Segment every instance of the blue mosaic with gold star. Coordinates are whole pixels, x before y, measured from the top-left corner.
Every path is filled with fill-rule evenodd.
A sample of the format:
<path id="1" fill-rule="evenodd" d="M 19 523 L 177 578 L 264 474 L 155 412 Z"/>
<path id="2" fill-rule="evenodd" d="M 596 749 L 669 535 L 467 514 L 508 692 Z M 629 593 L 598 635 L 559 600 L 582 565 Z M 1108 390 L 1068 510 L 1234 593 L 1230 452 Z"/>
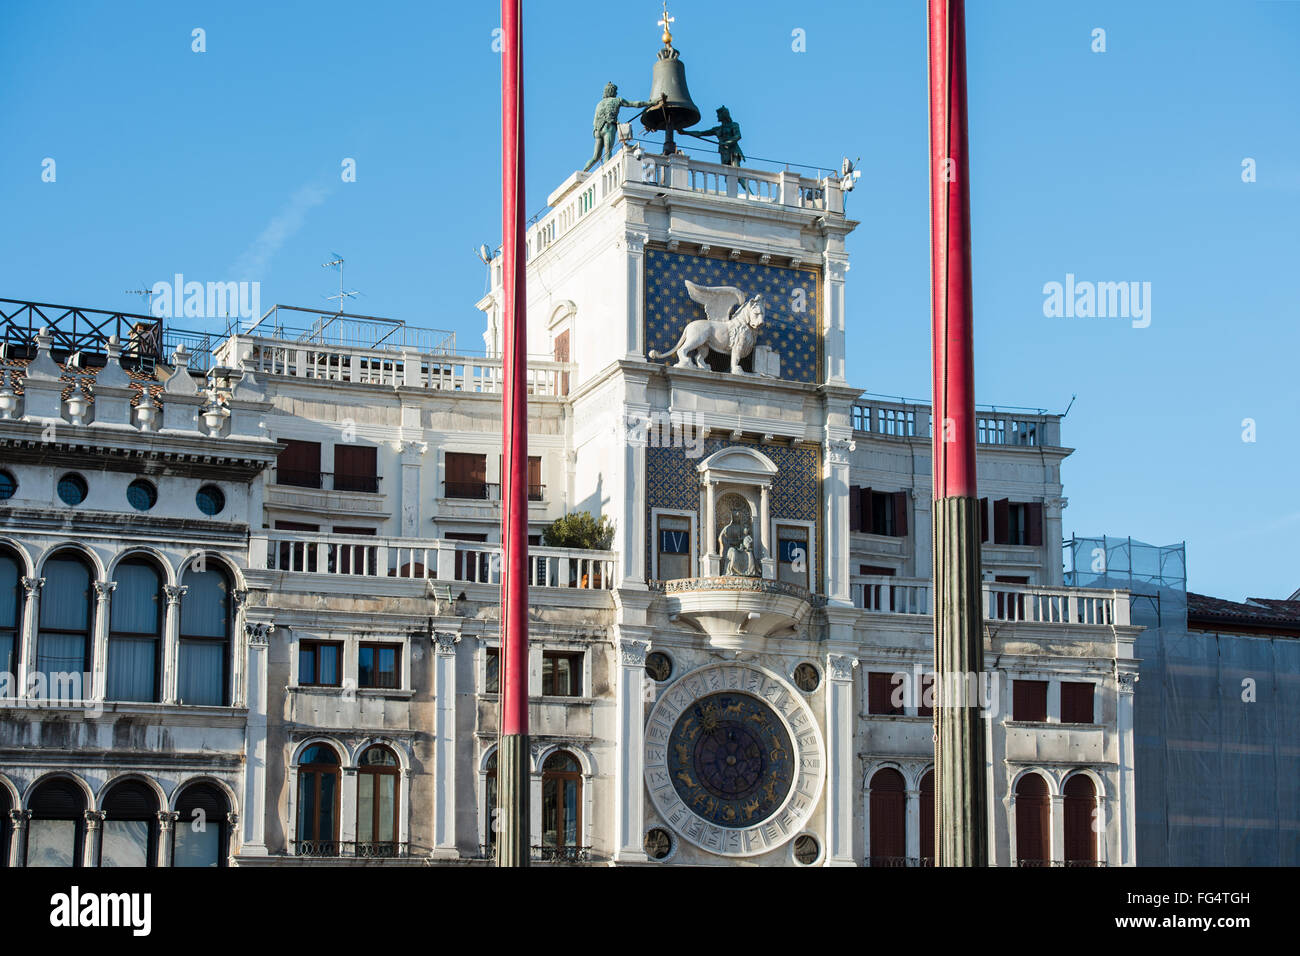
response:
<path id="1" fill-rule="evenodd" d="M 706 318 L 703 307 L 690 298 L 683 282 L 688 279 L 702 286 L 734 286 L 747 296 L 764 295 L 764 320 L 756 342 L 780 354 L 782 379 L 808 384 L 821 381 L 818 331 L 818 273 L 814 269 L 784 267 L 672 252 L 648 247 L 645 256 L 646 291 L 645 296 L 646 350 L 664 353 L 672 349 L 688 321 Z M 677 361 L 674 355 L 667 363 Z"/>

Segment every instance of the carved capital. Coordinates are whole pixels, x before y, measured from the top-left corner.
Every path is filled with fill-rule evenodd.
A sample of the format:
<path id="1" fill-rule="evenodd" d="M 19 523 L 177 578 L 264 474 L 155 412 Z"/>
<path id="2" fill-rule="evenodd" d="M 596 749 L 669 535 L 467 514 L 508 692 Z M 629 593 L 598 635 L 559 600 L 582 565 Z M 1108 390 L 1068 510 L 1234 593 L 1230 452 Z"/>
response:
<path id="1" fill-rule="evenodd" d="M 645 246 L 649 239 L 648 233 L 632 231 L 625 232 L 623 244 L 628 252 L 640 254 L 644 251 Z"/>
<path id="2" fill-rule="evenodd" d="M 439 655 L 449 656 L 455 654 L 456 646 L 462 638 L 459 634 L 436 632 L 433 634 L 435 645 L 435 652 Z"/>
<path id="3" fill-rule="evenodd" d="M 14 830 L 21 830 L 31 820 L 32 813 L 29 809 L 9 809 L 9 817 Z"/>
<path id="4" fill-rule="evenodd" d="M 275 630 L 275 624 L 271 622 L 246 622 L 244 627 L 246 640 L 251 645 L 268 645 L 270 633 Z"/>
<path id="5" fill-rule="evenodd" d="M 850 439 L 830 439 L 826 445 L 828 459 L 831 465 L 851 465 L 851 456 L 856 448 L 856 442 Z"/>
<path id="6" fill-rule="evenodd" d="M 738 249 L 734 249 L 729 250 L 729 259 L 733 261 L 739 261 L 742 255 L 742 251 Z"/>
<path id="7" fill-rule="evenodd" d="M 231 591 L 234 607 L 237 612 L 246 606 L 248 594 L 248 589 L 238 588 Z"/>
<path id="8" fill-rule="evenodd" d="M 101 810 L 84 810 L 84 817 L 88 830 L 93 832 L 101 826 L 106 814 Z"/>
<path id="9" fill-rule="evenodd" d="M 227 812 L 226 817 L 227 817 L 227 821 L 231 829 L 234 830 L 238 823 L 239 815 L 237 811 L 232 810 Z"/>
<path id="10" fill-rule="evenodd" d="M 764 253 L 759 256 L 759 260 L 760 264 L 765 266 L 770 264 L 772 258 L 770 254 Z"/>
<path id="11" fill-rule="evenodd" d="M 852 680 L 853 670 L 860 664 L 857 659 L 847 655 L 838 655 L 832 654 L 827 656 L 827 672 L 831 680 L 846 681 Z"/>
<path id="12" fill-rule="evenodd" d="M 1117 681 L 1120 691 L 1126 693 L 1134 693 L 1135 686 L 1139 679 L 1139 675 L 1135 672 L 1122 672 L 1117 675 Z"/>
<path id="13" fill-rule="evenodd" d="M 23 576 L 22 581 L 26 597 L 30 599 L 36 596 L 45 583 L 45 577 L 31 577 Z"/>
<path id="14" fill-rule="evenodd" d="M 620 645 L 620 655 L 623 666 L 636 667 L 644 667 L 647 653 L 650 647 L 649 642 L 636 640 L 621 640 Z"/>
<path id="15" fill-rule="evenodd" d="M 163 589 L 167 602 L 169 606 L 175 606 L 179 605 L 183 596 L 188 590 L 188 586 L 182 585 L 164 585 Z"/>
<path id="16" fill-rule="evenodd" d="M 165 834 L 171 831 L 179 818 L 179 813 L 175 811 L 157 811 L 157 817 L 161 833 Z"/>
<path id="17" fill-rule="evenodd" d="M 699 248 L 699 256 L 706 256 L 710 254 L 712 246 L 708 244 L 701 244 Z"/>
<path id="18" fill-rule="evenodd" d="M 826 277 L 833 281 L 843 281 L 850 267 L 849 262 L 842 260 L 832 260 L 828 259 L 825 264 Z"/>
<path id="19" fill-rule="evenodd" d="M 110 581 L 94 581 L 93 586 L 95 590 L 97 602 L 101 604 L 107 603 L 112 592 L 116 589 L 117 583 Z"/>

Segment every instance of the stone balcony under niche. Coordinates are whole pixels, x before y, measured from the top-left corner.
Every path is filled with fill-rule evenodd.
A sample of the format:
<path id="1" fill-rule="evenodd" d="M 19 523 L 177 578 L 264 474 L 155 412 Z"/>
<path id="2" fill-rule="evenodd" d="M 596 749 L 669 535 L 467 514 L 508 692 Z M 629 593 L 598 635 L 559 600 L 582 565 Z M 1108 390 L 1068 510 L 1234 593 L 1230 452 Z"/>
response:
<path id="1" fill-rule="evenodd" d="M 797 632 L 813 607 L 825 603 L 823 598 L 795 585 L 767 578 L 732 575 L 669 580 L 661 582 L 670 619 L 683 621 L 705 634 L 711 645 L 720 649 L 737 649 L 750 644 L 756 639 L 793 636 Z"/>

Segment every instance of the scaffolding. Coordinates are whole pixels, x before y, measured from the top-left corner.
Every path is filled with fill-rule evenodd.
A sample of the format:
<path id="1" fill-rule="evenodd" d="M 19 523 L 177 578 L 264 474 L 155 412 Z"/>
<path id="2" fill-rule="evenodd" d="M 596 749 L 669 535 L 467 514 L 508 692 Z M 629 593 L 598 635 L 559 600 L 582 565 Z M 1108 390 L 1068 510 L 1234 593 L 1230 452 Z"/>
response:
<path id="1" fill-rule="evenodd" d="M 1300 726 L 1300 641 L 1296 638 L 1193 631 L 1188 630 L 1185 545 L 1155 546 L 1127 537 L 1072 537 L 1064 542 L 1067 583 L 1075 586 L 1126 589 L 1132 593 L 1132 622 L 1145 628 L 1136 641 L 1135 655 L 1141 659 L 1134 703 L 1137 861 L 1142 866 L 1300 866 L 1300 751 L 1294 745 L 1295 728 Z"/>

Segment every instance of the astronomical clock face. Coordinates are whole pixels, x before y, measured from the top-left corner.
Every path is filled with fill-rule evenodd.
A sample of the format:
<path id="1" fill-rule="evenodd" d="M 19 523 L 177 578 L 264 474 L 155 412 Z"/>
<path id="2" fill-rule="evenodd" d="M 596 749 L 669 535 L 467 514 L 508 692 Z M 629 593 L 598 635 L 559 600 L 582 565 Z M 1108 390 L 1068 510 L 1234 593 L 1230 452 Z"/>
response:
<path id="1" fill-rule="evenodd" d="M 820 792 L 822 777 L 821 741 L 814 719 L 801 698 L 776 676 L 754 667 L 737 664 L 715 664 L 695 671 L 672 685 L 654 707 L 647 730 L 646 777 L 653 801 L 666 822 L 688 840 L 709 851 L 730 856 L 754 855 L 777 847 L 796 835 L 811 813 Z"/>

